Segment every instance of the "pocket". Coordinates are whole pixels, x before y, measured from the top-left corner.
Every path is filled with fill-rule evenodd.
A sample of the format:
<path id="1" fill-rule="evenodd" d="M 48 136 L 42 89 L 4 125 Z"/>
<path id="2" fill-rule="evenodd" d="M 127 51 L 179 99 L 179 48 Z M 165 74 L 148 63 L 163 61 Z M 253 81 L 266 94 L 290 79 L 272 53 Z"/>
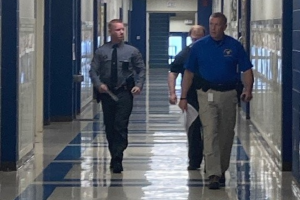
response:
<path id="1" fill-rule="evenodd" d="M 129 61 L 127 60 L 123 60 L 125 61 L 121 61 L 122 65 L 122 70 L 124 71 L 128 71 L 129 69 Z"/>
<path id="2" fill-rule="evenodd" d="M 238 103 L 238 97 L 234 97 L 233 99 L 233 103 L 236 104 Z"/>
<path id="3" fill-rule="evenodd" d="M 100 70 L 99 68 L 100 74 L 100 79 L 106 79 L 110 78 L 111 70 L 111 68 L 106 66 L 111 66 L 111 61 L 112 63 L 111 59 L 107 59 L 106 57 L 106 59 L 100 62 Z"/>

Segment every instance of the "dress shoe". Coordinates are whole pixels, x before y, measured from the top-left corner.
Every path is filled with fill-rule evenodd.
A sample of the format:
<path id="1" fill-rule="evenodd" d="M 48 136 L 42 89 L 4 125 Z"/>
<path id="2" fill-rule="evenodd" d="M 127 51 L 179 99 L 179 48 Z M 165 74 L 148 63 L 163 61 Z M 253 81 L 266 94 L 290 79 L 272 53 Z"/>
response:
<path id="1" fill-rule="evenodd" d="M 209 186 L 208 184 L 209 189 L 214 189 L 212 190 L 220 189 L 220 185 L 219 181 L 220 177 L 215 175 L 213 175 L 209 177 Z"/>
<path id="2" fill-rule="evenodd" d="M 226 181 L 225 172 L 223 172 L 219 180 L 220 186 L 224 187 L 226 183 Z"/>
<path id="3" fill-rule="evenodd" d="M 113 173 L 121 173 L 123 170 L 122 164 L 118 162 L 115 162 L 113 165 Z"/>

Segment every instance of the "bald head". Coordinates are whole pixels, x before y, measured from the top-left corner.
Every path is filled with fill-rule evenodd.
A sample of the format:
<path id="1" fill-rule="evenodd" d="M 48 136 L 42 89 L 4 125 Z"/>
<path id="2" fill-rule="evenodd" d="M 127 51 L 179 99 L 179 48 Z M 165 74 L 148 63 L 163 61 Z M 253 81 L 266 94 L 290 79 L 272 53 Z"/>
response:
<path id="1" fill-rule="evenodd" d="M 193 42 L 194 42 L 203 37 L 204 35 L 205 37 L 205 28 L 203 26 L 199 25 L 196 25 L 192 26 L 189 32 L 189 34 Z"/>

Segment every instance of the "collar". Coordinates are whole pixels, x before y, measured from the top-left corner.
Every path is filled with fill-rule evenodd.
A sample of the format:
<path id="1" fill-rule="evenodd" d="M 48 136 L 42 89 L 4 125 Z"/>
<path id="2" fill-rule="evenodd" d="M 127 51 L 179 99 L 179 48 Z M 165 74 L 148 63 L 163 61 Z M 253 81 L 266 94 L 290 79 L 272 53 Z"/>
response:
<path id="1" fill-rule="evenodd" d="M 210 36 L 209 36 L 211 41 L 218 46 L 222 46 L 225 42 L 227 38 L 227 34 L 226 36 L 225 33 L 222 39 L 222 40 L 217 41 L 215 40 Z"/>
<path id="2" fill-rule="evenodd" d="M 121 41 L 123 42 L 113 44 L 112 42 L 109 42 L 110 47 L 113 48 L 116 46 L 118 48 L 125 46 L 124 45 L 124 41 Z"/>

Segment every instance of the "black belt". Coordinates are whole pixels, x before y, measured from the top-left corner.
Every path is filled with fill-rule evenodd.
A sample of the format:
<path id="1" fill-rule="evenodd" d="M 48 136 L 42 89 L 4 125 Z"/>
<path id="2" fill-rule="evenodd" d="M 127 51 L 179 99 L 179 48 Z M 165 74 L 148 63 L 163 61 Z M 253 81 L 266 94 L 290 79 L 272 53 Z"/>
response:
<path id="1" fill-rule="evenodd" d="M 235 90 L 237 86 L 236 84 L 205 84 L 207 85 L 203 85 L 202 88 L 203 91 L 206 92 L 210 89 L 217 91 L 225 92 L 226 91 Z"/>
<path id="2" fill-rule="evenodd" d="M 114 91 L 123 91 L 128 90 L 128 89 L 127 85 L 121 85 L 121 86 L 114 89 Z"/>

